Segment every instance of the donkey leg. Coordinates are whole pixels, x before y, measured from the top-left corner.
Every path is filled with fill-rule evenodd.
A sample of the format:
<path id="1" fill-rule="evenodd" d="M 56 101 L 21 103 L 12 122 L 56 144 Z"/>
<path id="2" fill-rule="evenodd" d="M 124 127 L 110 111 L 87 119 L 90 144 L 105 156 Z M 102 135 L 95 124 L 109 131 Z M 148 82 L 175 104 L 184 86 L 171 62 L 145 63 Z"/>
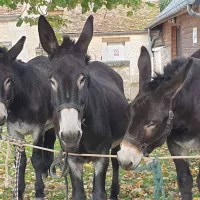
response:
<path id="1" fill-rule="evenodd" d="M 181 199 L 184 200 L 190 200 L 194 199 L 192 197 L 193 179 L 192 176 L 190 172 L 189 165 L 188 161 L 184 159 L 174 159 L 174 162 L 176 167 L 177 175 L 177 179 L 179 188 L 181 195 Z M 169 140 L 169 138 L 167 142 L 169 150 L 172 156 L 176 156 L 187 155 L 187 150 L 183 148 L 175 142 L 173 140 Z"/>
<path id="2" fill-rule="evenodd" d="M 68 158 L 68 162 L 70 170 L 70 176 L 72 184 L 72 200 L 86 200 L 86 198 L 83 185 L 83 161 L 78 158 L 69 156 Z"/>
<path id="3" fill-rule="evenodd" d="M 24 150 L 21 154 L 21 156 L 19 168 L 19 172 L 18 185 L 18 199 L 21 200 L 23 199 L 23 196 L 25 188 L 25 171 L 27 159 L 25 151 Z M 16 158 L 15 156 L 15 160 L 16 161 Z M 15 164 L 17 163 L 15 162 Z"/>
<path id="4" fill-rule="evenodd" d="M 44 187 L 45 189 L 44 183 L 42 178 L 42 174 L 44 166 L 42 158 L 42 151 L 34 148 L 32 154 L 31 160 L 33 167 L 35 171 L 36 179 L 35 186 L 36 194 L 35 192 L 35 197 L 37 200 L 41 200 L 45 197 L 44 192 Z M 39 132 L 41 133 L 37 134 L 37 138 L 35 135 L 33 138 L 33 145 L 39 146 L 43 146 L 43 132 Z"/>
<path id="5" fill-rule="evenodd" d="M 54 157 L 54 153 L 52 152 L 46 151 L 41 152 L 43 153 L 43 159 L 44 166 L 43 171 L 43 177 L 46 178 L 47 178 L 48 174 L 48 172 L 53 161 Z M 45 148 L 54 149 L 54 144 L 56 140 L 56 136 L 53 128 L 45 132 L 44 139 L 44 146 Z"/>
<path id="6" fill-rule="evenodd" d="M 92 196 L 92 200 L 107 200 L 107 196 L 105 188 L 105 184 L 106 174 L 108 167 L 109 163 L 109 159 L 107 158 L 98 158 L 97 160 L 96 158 L 94 162 L 93 160 L 94 166 L 94 174 L 93 187 Z"/>
<path id="7" fill-rule="evenodd" d="M 112 183 L 111 188 L 111 192 L 110 199 L 112 200 L 116 200 L 118 199 L 119 189 L 120 191 L 119 180 L 119 164 L 116 158 L 111 158 L 113 171 Z M 120 145 L 117 146 L 111 150 L 111 154 L 114 155 L 118 154 L 117 153 L 120 149 Z"/>

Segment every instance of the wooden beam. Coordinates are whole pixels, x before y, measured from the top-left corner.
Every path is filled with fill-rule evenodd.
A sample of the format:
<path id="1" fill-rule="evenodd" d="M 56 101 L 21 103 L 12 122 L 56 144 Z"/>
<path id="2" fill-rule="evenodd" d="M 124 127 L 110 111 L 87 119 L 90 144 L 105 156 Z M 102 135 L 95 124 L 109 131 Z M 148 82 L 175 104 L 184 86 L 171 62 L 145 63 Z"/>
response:
<path id="1" fill-rule="evenodd" d="M 102 38 L 102 42 L 113 43 L 128 42 L 130 41 L 130 37 L 111 37 L 109 38 Z"/>

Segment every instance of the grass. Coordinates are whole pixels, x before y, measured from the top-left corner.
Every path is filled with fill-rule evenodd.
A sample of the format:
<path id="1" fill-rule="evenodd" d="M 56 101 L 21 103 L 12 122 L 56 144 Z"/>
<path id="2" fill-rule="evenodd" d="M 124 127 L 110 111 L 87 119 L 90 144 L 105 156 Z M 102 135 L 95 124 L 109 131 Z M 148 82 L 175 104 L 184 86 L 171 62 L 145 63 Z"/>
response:
<path id="1" fill-rule="evenodd" d="M 146 171 L 125 171 L 120 168 L 120 184 L 121 188 L 119 198 L 121 200 L 144 200 L 153 199 L 153 189 L 154 189 L 152 172 Z M 9 171 L 10 183 L 8 188 L 4 188 L 5 170 L 5 155 L 7 151 L 7 147 L 5 143 L 3 143 L 0 149 L 0 200 L 12 200 L 12 191 L 14 187 L 15 171 L 13 153 L 13 148 L 11 157 L 9 161 Z M 179 199 L 179 194 L 178 187 L 176 181 L 176 177 L 175 168 L 174 164 L 172 160 L 165 160 L 161 161 L 164 184 L 166 195 L 166 199 L 171 200 L 175 200 Z M 46 199 L 51 200 L 60 200 L 65 199 L 65 186 L 63 178 L 59 179 L 54 179 L 50 177 L 44 180 L 46 188 L 45 189 Z M 31 164 L 30 158 L 32 149 L 28 148 L 26 150 L 28 161 L 27 160 L 26 177 L 26 187 L 24 199 L 26 200 L 30 200 L 34 199 L 34 184 L 35 178 L 33 168 Z M 92 188 L 93 168 L 91 163 L 84 164 L 84 187 L 87 195 L 87 199 L 90 199 Z M 151 155 L 165 156 L 169 155 L 166 145 L 165 145 L 160 148 L 156 149 Z M 198 171 L 198 161 L 192 159 L 191 164 L 191 171 L 194 178 L 194 183 L 196 183 L 196 178 Z M 110 165 L 107 173 L 106 186 L 107 193 L 109 196 L 109 190 L 111 183 L 111 167 Z M 195 200 L 200 199 L 200 196 L 196 184 L 194 184 L 193 192 Z M 69 179 L 69 197 L 71 197 L 71 185 Z M 55 149 L 59 150 L 60 148 L 57 141 Z M 31 144 L 31 138 L 27 136 L 27 141 Z"/>

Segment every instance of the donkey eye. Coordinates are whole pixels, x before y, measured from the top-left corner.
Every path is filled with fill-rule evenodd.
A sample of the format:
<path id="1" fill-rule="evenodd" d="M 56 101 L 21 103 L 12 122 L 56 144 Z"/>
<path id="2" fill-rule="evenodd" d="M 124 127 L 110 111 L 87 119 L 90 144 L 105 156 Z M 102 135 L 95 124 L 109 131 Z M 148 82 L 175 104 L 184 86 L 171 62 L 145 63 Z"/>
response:
<path id="1" fill-rule="evenodd" d="M 12 83 L 12 80 L 9 78 L 7 78 L 4 82 L 4 86 L 5 90 L 8 90 L 10 87 Z"/>
<path id="2" fill-rule="evenodd" d="M 77 82 L 76 83 L 79 89 L 82 89 L 84 85 L 86 78 L 86 76 L 82 74 L 81 74 L 77 80 Z"/>
<path id="3" fill-rule="evenodd" d="M 55 86 L 55 82 L 53 80 L 49 79 L 49 80 L 51 84 L 51 85 Z"/>
<path id="4" fill-rule="evenodd" d="M 11 79 L 9 78 L 7 78 L 5 82 L 7 84 L 11 83 Z"/>
<path id="5" fill-rule="evenodd" d="M 80 85 L 84 84 L 86 77 L 83 77 L 80 81 Z"/>
<path id="6" fill-rule="evenodd" d="M 53 89 L 56 90 L 57 90 L 58 84 L 56 80 L 54 79 L 56 78 L 51 77 L 49 80 Z"/>

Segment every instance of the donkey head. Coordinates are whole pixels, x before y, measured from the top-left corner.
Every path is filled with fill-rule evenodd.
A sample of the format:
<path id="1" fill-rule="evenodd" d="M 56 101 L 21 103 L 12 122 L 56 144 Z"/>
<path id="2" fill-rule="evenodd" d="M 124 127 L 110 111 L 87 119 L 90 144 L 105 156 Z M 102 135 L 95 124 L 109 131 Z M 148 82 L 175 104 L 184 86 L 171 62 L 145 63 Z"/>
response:
<path id="1" fill-rule="evenodd" d="M 59 125 L 59 136 L 61 143 L 62 147 L 69 151 L 73 151 L 77 149 L 79 145 L 82 134 L 81 123 L 83 119 L 83 114 L 84 110 L 87 105 L 88 89 L 90 79 L 88 70 L 87 66 L 88 62 L 87 49 L 93 35 L 93 16 L 89 16 L 86 22 L 78 40 L 76 43 L 69 38 L 68 36 L 63 38 L 63 42 L 59 47 L 59 45 L 54 32 L 52 28 L 45 18 L 44 16 L 40 16 L 39 21 L 38 28 L 40 40 L 42 45 L 43 49 L 47 52 L 51 62 L 51 70 L 49 75 L 49 79 L 51 83 L 52 89 L 52 94 L 53 104 L 57 112 L 57 121 Z"/>
<path id="2" fill-rule="evenodd" d="M 159 82 L 156 78 L 148 83 L 140 82 L 140 92 L 132 103 L 128 106 L 129 122 L 128 127 L 123 141 L 121 151 L 118 152 L 118 159 L 120 164 L 124 169 L 128 169 L 135 168 L 139 163 L 142 157 L 152 152 L 155 147 L 161 146 L 165 142 L 168 135 L 170 134 L 172 126 L 172 117 L 173 119 L 172 105 L 173 99 L 182 88 L 185 80 L 193 62 L 190 58 L 184 65 L 179 68 L 173 76 L 165 80 L 165 79 Z M 150 67 L 150 62 L 146 63 L 149 59 L 144 57 L 149 56 L 146 49 L 142 48 L 141 53 L 138 64 L 139 64 L 139 70 L 145 70 L 144 72 L 139 74 L 145 74 L 145 71 L 149 71 L 145 67 Z M 141 76 L 140 80 L 144 80 Z M 144 66 L 140 66 L 141 63 Z"/>
<path id="3" fill-rule="evenodd" d="M 6 122 L 7 116 L 7 110 L 9 105 L 13 99 L 14 97 L 14 76 L 12 72 L 11 67 L 16 58 L 22 50 L 26 37 L 24 36 L 8 51 L 4 48 L 0 48 L 0 125 L 2 125 Z"/>

